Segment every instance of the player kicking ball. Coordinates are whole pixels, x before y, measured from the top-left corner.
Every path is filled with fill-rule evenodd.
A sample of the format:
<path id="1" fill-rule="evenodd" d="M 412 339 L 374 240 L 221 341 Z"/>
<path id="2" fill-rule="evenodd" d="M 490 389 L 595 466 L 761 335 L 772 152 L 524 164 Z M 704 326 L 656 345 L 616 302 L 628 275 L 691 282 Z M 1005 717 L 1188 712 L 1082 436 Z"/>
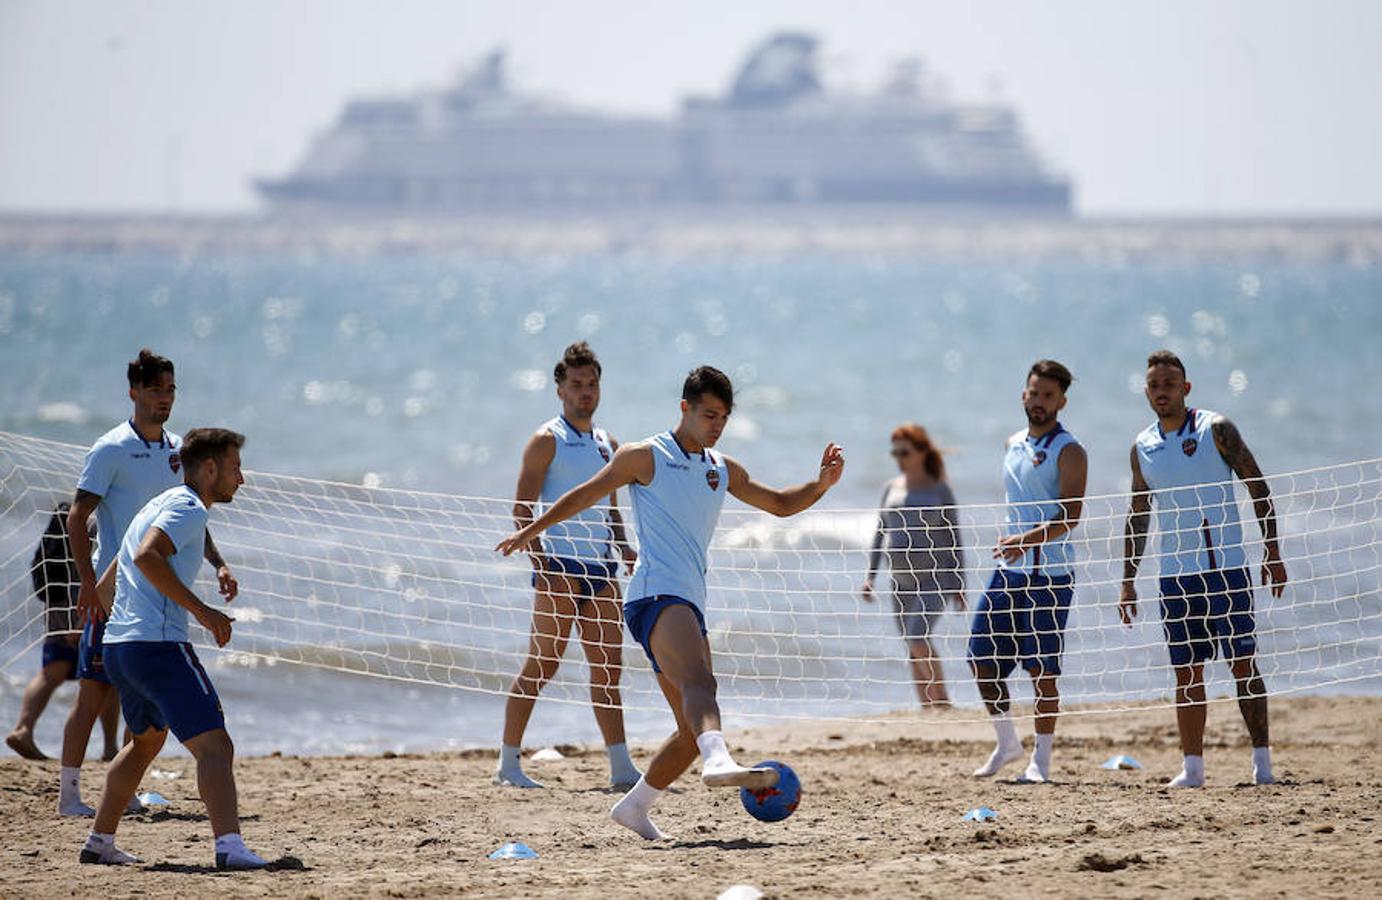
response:
<path id="1" fill-rule="evenodd" d="M 813 506 L 841 477 L 844 461 L 842 450 L 832 442 L 825 448 L 816 480 L 778 491 L 754 481 L 739 463 L 714 450 L 734 405 L 731 380 L 719 370 L 704 365 L 688 374 L 683 387 L 680 422 L 675 429 L 619 448 L 606 468 L 557 499 L 542 516 L 500 542 L 497 549 L 505 555 L 524 549 L 545 529 L 584 510 L 629 485 L 640 553 L 623 608 L 626 625 L 648 656 L 678 726 L 658 751 L 642 778 L 611 810 L 612 819 L 650 841 L 667 837 L 650 821 L 649 811 L 661 794 L 700 756 L 703 783 L 711 787 L 773 788 L 778 772 L 770 767 L 744 768 L 731 758 L 723 736 L 704 613 L 708 546 L 727 492 L 747 504 L 779 516 L 790 516 Z"/>
<path id="2" fill-rule="evenodd" d="M 201 560 L 209 508 L 216 503 L 229 503 L 242 483 L 240 452 L 245 437 L 225 429 L 201 428 L 187 432 L 181 449 L 185 482 L 152 498 L 133 518 L 121 544 L 115 566 L 114 602 L 105 633 L 105 667 L 118 691 L 124 716 L 133 738 L 111 762 L 93 828 L 79 857 L 81 863 L 130 864 L 139 859 L 115 847 L 114 835 L 121 816 L 145 772 L 161 750 L 169 728 L 196 759 L 198 786 L 215 838 L 215 864 L 218 869 L 259 869 L 267 862 L 246 848 L 240 834 L 236 787 L 232 769 L 233 749 L 217 694 L 188 640 L 188 612 L 223 646 L 230 640 L 233 620 L 202 602 L 191 590 Z"/>

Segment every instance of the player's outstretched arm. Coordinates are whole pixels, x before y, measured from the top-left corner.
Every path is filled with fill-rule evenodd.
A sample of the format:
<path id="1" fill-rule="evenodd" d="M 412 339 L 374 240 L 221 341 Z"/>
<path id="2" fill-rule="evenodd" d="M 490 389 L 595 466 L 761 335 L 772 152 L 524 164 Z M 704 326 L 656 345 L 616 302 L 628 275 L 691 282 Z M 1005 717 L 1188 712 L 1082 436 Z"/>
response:
<path id="1" fill-rule="evenodd" d="M 1270 584 L 1272 596 L 1282 596 L 1287 579 L 1286 569 L 1280 555 L 1277 520 L 1269 487 L 1253 455 L 1242 438 L 1236 426 L 1227 418 L 1219 416 L 1210 424 L 1216 446 L 1223 458 L 1238 477 L 1243 480 L 1253 501 L 1254 510 L 1265 545 L 1265 553 L 1261 576 L 1263 584 Z"/>
<path id="2" fill-rule="evenodd" d="M 496 546 L 496 550 L 507 556 L 518 550 L 525 548 L 544 530 L 586 509 L 612 494 L 620 488 L 635 482 L 646 484 L 652 480 L 654 469 L 652 450 L 645 444 L 640 442 L 626 445 L 618 450 L 609 464 L 587 481 L 564 494 L 538 518 L 508 536 Z"/>
<path id="3" fill-rule="evenodd" d="M 1145 550 L 1150 524 L 1151 497 L 1150 489 L 1141 472 L 1135 444 L 1130 453 L 1130 461 L 1132 476 L 1132 493 L 1125 526 L 1123 578 L 1120 590 L 1119 614 L 1123 623 L 1130 626 L 1137 614 L 1136 575 Z"/>
<path id="4" fill-rule="evenodd" d="M 188 611 L 211 633 L 219 646 L 224 646 L 230 639 L 233 619 L 203 603 L 178 577 L 167 560 L 177 551 L 170 537 L 159 528 L 150 526 L 132 559 L 136 567 L 160 593 Z"/>
<path id="5" fill-rule="evenodd" d="M 832 487 L 838 482 L 843 472 L 844 460 L 843 449 L 831 441 L 826 447 L 822 456 L 818 476 L 815 480 L 785 489 L 773 489 L 753 480 L 738 462 L 728 457 L 725 458 L 729 474 L 728 492 L 738 499 L 748 504 L 780 517 L 793 515 L 812 506 Z"/>

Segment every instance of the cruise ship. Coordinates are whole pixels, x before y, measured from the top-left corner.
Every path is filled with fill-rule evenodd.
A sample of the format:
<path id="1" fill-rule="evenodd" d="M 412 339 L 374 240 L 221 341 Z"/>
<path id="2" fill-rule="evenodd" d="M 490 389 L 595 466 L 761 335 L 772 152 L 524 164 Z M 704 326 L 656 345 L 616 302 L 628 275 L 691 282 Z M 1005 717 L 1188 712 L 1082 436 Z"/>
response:
<path id="1" fill-rule="evenodd" d="M 285 177 L 257 179 L 255 187 L 274 212 L 417 214 L 464 214 L 474 210 L 589 208 L 667 205 L 698 206 L 882 205 L 1044 216 L 1067 216 L 1071 206 L 1071 183 L 1045 166 L 1027 140 L 1016 111 L 1000 103 L 957 103 L 928 88 L 920 62 L 900 63 L 886 83 L 871 93 L 847 94 L 828 91 L 820 75 L 818 40 L 805 33 L 778 33 L 752 50 L 723 97 L 686 97 L 676 118 L 616 116 L 514 91 L 506 78 L 504 53 L 496 50 L 448 89 L 405 97 L 356 100 L 348 103 L 333 126 L 313 141 L 299 166 Z"/>

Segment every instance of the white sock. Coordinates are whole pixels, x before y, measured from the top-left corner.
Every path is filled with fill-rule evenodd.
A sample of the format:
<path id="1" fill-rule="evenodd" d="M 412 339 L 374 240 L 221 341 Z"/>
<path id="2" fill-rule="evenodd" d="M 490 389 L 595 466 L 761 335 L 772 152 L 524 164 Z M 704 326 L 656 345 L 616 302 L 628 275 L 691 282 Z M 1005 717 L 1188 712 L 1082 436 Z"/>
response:
<path id="1" fill-rule="evenodd" d="M 1175 788 L 1191 788 L 1204 786 L 1205 780 L 1205 771 L 1203 755 L 1184 755 L 1183 768 L 1181 773 L 1169 782 L 1168 786 Z"/>
<path id="2" fill-rule="evenodd" d="M 713 768 L 728 765 L 734 765 L 721 731 L 717 730 L 708 730 L 697 736 L 697 745 L 701 753 L 704 766 Z"/>
<path id="3" fill-rule="evenodd" d="M 1254 747 L 1252 755 L 1254 783 L 1259 785 L 1275 783 L 1272 771 L 1271 752 L 1269 747 Z"/>
<path id="4" fill-rule="evenodd" d="M 493 780 L 493 784 L 514 786 L 522 788 L 543 788 L 543 784 L 525 775 L 521 767 L 521 748 L 504 744 L 501 748 L 499 765 Z"/>
<path id="5" fill-rule="evenodd" d="M 1020 740 L 1017 735 L 1015 726 L 1007 712 L 991 716 L 997 739 L 997 743 L 988 760 L 972 773 L 976 777 L 990 777 L 995 774 L 1005 765 L 1021 757 L 1022 748 Z"/>
<path id="6" fill-rule="evenodd" d="M 89 833 L 86 840 L 85 849 L 96 851 L 98 852 L 114 844 L 114 834 L 97 833 L 93 831 Z"/>
<path id="7" fill-rule="evenodd" d="M 62 766 L 60 777 L 60 791 L 59 802 L 62 803 L 71 800 L 79 802 L 81 798 L 80 785 L 81 767 Z"/>
<path id="8" fill-rule="evenodd" d="M 610 780 L 612 784 L 620 785 L 633 783 L 641 777 L 641 773 L 632 760 L 626 743 L 621 743 L 607 745 L 607 753 L 610 765 Z"/>
<path id="9" fill-rule="evenodd" d="M 1054 734 L 1034 734 L 1034 748 L 1025 775 L 1026 780 L 1033 781 L 1049 781 Z"/>
<path id="10" fill-rule="evenodd" d="M 610 815 L 614 821 L 634 831 L 644 838 L 650 840 L 660 840 L 666 837 L 651 821 L 648 814 L 652 806 L 662 794 L 663 790 L 657 789 L 648 784 L 641 776 L 634 786 L 611 810 Z"/>
<path id="11" fill-rule="evenodd" d="M 247 849 L 240 833 L 228 833 L 215 838 L 215 853 L 227 853 L 242 849 Z"/>

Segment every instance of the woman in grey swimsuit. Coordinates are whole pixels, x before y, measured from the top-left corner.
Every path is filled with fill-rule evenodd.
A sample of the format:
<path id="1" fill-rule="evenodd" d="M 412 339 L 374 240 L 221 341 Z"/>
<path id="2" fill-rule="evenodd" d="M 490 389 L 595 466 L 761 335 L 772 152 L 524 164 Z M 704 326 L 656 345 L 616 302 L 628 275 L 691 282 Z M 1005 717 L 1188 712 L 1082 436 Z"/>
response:
<path id="1" fill-rule="evenodd" d="M 957 609 L 964 609 L 962 552 L 954 496 L 946 481 L 941 451 L 933 445 L 926 430 L 916 423 L 906 423 L 893 430 L 891 455 L 896 459 L 901 475 L 887 482 L 880 505 L 878 525 L 872 542 L 867 576 L 861 589 L 861 599 L 872 603 L 875 577 L 886 553 L 892 580 L 892 597 L 900 631 L 907 644 L 915 689 L 923 707 L 950 706 L 940 661 L 929 639 L 948 598 Z"/>

